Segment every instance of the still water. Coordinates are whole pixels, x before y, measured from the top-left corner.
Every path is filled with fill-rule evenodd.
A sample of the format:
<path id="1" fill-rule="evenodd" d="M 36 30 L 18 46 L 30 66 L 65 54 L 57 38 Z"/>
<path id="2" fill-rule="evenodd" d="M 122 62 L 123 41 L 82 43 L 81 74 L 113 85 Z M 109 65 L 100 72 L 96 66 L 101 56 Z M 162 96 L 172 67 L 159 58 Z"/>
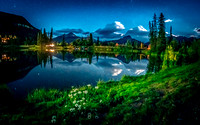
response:
<path id="1" fill-rule="evenodd" d="M 6 83 L 9 89 L 15 96 L 20 97 L 25 95 L 29 92 L 37 88 L 47 88 L 66 89 L 72 86 L 79 86 L 87 84 L 96 85 L 99 80 L 105 80 L 103 81 L 114 80 L 120 80 L 123 75 L 129 75 L 133 76 L 142 75 L 146 74 L 147 68 L 149 62 L 145 55 L 139 54 L 97 54 L 82 52 L 64 52 L 66 51 L 58 52 L 22 52 L 1 52 L 2 57 L 0 61 L 1 75 L 0 83 Z"/>

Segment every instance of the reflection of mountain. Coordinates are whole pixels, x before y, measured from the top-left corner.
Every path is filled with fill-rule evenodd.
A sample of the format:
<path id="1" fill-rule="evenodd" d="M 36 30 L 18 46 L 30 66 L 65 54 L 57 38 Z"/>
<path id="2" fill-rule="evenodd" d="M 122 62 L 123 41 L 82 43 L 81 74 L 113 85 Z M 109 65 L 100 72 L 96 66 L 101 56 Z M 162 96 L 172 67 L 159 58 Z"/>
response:
<path id="1" fill-rule="evenodd" d="M 0 68 L 0 75 L 1 73 L 0 83 L 8 83 L 22 78 L 28 74 L 34 67 L 38 65 L 37 59 L 37 55 L 35 54 L 28 55 L 23 52 L 16 52 L 18 53 L 13 53 L 1 54 L 2 58 L 1 57 Z"/>
<path id="2" fill-rule="evenodd" d="M 64 51 L 65 52 L 62 52 L 56 55 L 56 57 L 62 59 L 63 60 L 67 60 L 68 62 L 72 62 L 76 59 L 73 54 L 69 53 L 68 53 Z"/>
<path id="3" fill-rule="evenodd" d="M 127 64 L 128 64 L 133 61 L 138 60 L 140 60 L 146 58 L 146 56 L 139 54 L 141 55 L 137 54 L 124 54 L 122 55 L 118 55 L 116 58 Z"/>
<path id="4" fill-rule="evenodd" d="M 126 64 L 130 63 L 131 59 L 132 58 L 127 59 L 125 56 L 119 55 L 118 54 L 117 59 L 118 59 L 125 63 L 128 63 Z"/>

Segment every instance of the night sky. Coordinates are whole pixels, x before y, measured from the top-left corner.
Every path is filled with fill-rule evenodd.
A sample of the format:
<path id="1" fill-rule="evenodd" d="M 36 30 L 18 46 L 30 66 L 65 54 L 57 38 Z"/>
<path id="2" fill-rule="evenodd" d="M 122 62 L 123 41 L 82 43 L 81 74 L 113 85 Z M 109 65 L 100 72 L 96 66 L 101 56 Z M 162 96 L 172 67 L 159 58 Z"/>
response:
<path id="1" fill-rule="evenodd" d="M 131 35 L 133 38 L 147 42 L 148 40 L 148 33 L 149 29 L 148 23 L 152 18 L 154 13 L 156 13 L 158 17 L 162 11 L 166 19 L 166 32 L 169 32 L 169 27 L 172 26 L 174 35 L 181 35 L 189 37 L 192 36 L 200 37 L 200 16 L 199 14 L 200 0 L 0 0 L 0 11 L 19 15 L 23 16 L 34 26 L 39 29 L 46 28 L 48 32 L 52 26 L 54 29 L 54 37 L 65 33 L 73 32 L 79 36 L 87 36 L 89 32 L 93 33 L 95 37 L 100 36 L 101 40 L 117 39 L 125 35 Z"/>

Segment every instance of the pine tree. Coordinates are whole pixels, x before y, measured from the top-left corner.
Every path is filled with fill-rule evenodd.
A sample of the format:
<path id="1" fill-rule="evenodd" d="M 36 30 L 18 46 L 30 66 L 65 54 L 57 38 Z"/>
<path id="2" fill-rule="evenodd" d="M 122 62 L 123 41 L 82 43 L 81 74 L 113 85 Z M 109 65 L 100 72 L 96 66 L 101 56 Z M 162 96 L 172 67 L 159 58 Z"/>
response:
<path id="1" fill-rule="evenodd" d="M 149 35 L 150 37 L 151 51 L 155 52 L 157 49 L 156 50 L 157 44 L 157 33 L 158 35 L 157 30 L 157 19 L 156 14 L 154 14 L 152 24 L 150 21 L 149 24 L 150 34 Z"/>
<path id="2" fill-rule="evenodd" d="M 41 46 L 41 44 L 42 34 L 40 30 L 37 35 L 37 45 L 40 46 Z"/>
<path id="3" fill-rule="evenodd" d="M 152 29 L 153 27 L 152 31 L 153 29 L 153 34 L 154 38 L 157 38 L 157 18 L 155 13 L 154 12 L 153 23 L 152 21 L 153 26 Z"/>
<path id="4" fill-rule="evenodd" d="M 61 46 L 65 46 L 66 45 L 65 38 L 65 34 L 63 34 L 63 39 L 61 43 Z"/>
<path id="5" fill-rule="evenodd" d="M 159 31 L 157 43 L 157 49 L 158 53 L 160 53 L 164 51 L 165 51 L 166 45 L 165 29 L 165 20 L 164 22 L 165 19 L 163 13 L 161 13 L 159 19 Z"/>
<path id="6" fill-rule="evenodd" d="M 93 38 L 92 33 L 90 33 L 89 44 L 89 46 L 92 46 L 93 44 Z"/>
<path id="7" fill-rule="evenodd" d="M 53 32 L 53 28 L 51 28 L 50 38 L 49 42 L 50 40 L 50 44 L 52 42 Z"/>
<path id="8" fill-rule="evenodd" d="M 151 21 L 149 21 L 149 30 L 150 30 L 149 34 L 151 47 L 151 50 L 154 50 L 154 46 L 153 39 L 154 38 L 153 35 L 153 28 L 152 30 L 153 27 Z M 134 41 L 134 46 L 136 49 L 135 43 Z M 153 46 L 153 47 L 152 48 L 152 46 Z"/>

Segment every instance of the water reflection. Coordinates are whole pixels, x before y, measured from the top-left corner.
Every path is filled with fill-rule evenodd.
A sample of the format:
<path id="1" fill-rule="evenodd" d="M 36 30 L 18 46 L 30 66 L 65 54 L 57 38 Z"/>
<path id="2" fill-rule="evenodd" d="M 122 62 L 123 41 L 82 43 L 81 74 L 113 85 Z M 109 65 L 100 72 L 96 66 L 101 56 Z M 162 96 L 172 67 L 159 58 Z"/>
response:
<path id="1" fill-rule="evenodd" d="M 124 75 L 141 75 L 147 73 L 147 67 L 148 61 L 145 55 L 137 54 L 103 54 L 97 53 L 99 54 L 84 52 L 75 52 L 57 51 L 51 52 L 53 51 L 38 51 L 34 52 L 16 52 L 12 54 L 6 53 L 10 58 L 15 58 L 14 62 L 11 63 L 15 65 L 15 68 L 10 66 L 8 61 L 1 61 L 0 66 L 4 66 L 5 71 L 9 66 L 13 73 L 14 74 L 9 74 L 9 77 L 14 77 L 14 78 L 8 81 L 5 81 L 4 77 L 1 78 L 2 82 L 7 83 L 9 89 L 17 95 L 23 95 L 33 89 L 38 88 L 52 88 L 65 89 L 70 87 L 79 85 L 90 84 L 95 85 L 97 81 L 102 80 L 106 81 L 111 79 L 118 80 Z M 14 69 L 22 72 L 13 72 Z M 15 77 L 15 76 L 19 75 L 21 77 Z M 1 55 L 6 54 L 2 53 Z"/>
<path id="2" fill-rule="evenodd" d="M 37 59 L 37 55 L 36 52 L 20 52 L 10 51 L 8 52 L 0 52 L 0 54 L 2 58 L 0 58 L 0 73 L 1 75 L 0 80 L 0 84 L 7 83 L 11 82 L 24 77 L 30 71 L 36 66 L 38 65 Z"/>
<path id="3" fill-rule="evenodd" d="M 163 60 L 160 55 L 152 55 L 154 56 L 149 56 L 148 59 L 149 59 L 149 63 L 147 67 L 148 68 L 148 72 L 157 72 L 161 70 L 162 68 Z"/>

